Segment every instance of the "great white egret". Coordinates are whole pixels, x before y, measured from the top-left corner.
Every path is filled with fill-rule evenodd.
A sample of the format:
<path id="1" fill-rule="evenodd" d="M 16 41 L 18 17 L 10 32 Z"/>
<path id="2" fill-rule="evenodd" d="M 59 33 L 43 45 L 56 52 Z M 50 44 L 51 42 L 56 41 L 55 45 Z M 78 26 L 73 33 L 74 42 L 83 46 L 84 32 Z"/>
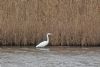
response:
<path id="1" fill-rule="evenodd" d="M 40 43 L 35 47 L 44 47 L 48 45 L 49 41 L 49 35 L 51 35 L 51 33 L 47 33 L 47 40 Z"/>

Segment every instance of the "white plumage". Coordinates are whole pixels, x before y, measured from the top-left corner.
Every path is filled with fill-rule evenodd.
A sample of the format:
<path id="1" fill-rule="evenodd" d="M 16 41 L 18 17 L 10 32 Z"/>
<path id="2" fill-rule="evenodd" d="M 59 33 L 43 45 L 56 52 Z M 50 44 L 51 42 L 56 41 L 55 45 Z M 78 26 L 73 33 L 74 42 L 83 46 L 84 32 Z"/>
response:
<path id="1" fill-rule="evenodd" d="M 47 46 L 49 42 L 48 41 L 44 41 L 42 42 L 35 47 L 43 47 Z"/>
<path id="2" fill-rule="evenodd" d="M 48 33 L 47 36 L 47 41 L 44 41 L 38 44 L 36 47 L 44 47 L 48 45 L 49 41 L 49 35 L 51 35 L 51 33 Z"/>

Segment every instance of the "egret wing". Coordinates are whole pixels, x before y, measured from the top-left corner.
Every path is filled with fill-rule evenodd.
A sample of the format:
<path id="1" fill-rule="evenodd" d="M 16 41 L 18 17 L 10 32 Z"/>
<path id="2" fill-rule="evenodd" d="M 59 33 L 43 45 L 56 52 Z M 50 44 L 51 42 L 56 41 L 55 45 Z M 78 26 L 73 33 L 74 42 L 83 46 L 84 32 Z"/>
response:
<path id="1" fill-rule="evenodd" d="M 44 41 L 40 43 L 35 47 L 44 47 L 49 44 L 48 43 L 47 41 L 46 41 Z"/>

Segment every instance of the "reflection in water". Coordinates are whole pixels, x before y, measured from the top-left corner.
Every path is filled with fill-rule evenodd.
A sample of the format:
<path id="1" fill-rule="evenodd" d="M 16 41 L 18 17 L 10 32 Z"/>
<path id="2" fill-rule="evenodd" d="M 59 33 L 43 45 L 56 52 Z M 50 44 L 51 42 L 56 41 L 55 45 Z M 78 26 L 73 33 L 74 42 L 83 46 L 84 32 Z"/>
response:
<path id="1" fill-rule="evenodd" d="M 0 63 L 1 67 L 99 67 L 100 65 L 100 48 L 75 48 L 59 47 L 48 47 L 46 48 L 0 48 Z"/>
<path id="2" fill-rule="evenodd" d="M 35 48 L 39 50 L 49 51 L 49 48 Z"/>

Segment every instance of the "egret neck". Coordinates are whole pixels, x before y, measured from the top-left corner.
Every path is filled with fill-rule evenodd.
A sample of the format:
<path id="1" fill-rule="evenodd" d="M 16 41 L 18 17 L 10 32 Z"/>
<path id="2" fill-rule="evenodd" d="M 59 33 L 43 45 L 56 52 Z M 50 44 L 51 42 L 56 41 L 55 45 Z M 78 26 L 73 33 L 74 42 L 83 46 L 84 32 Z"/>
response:
<path id="1" fill-rule="evenodd" d="M 47 33 L 47 40 L 49 43 L 49 35 Z"/>

